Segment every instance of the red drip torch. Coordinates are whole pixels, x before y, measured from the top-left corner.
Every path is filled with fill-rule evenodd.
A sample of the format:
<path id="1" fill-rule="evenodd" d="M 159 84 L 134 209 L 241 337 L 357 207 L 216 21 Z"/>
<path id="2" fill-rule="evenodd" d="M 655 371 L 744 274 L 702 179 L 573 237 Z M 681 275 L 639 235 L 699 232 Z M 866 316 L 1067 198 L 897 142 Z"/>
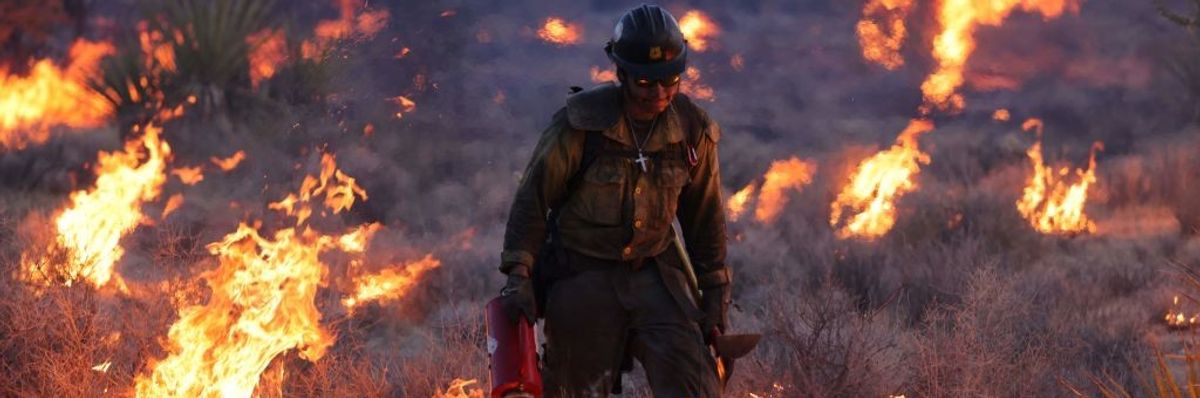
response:
<path id="1" fill-rule="evenodd" d="M 490 301 L 486 307 L 487 345 L 490 361 L 492 398 L 542 398 L 543 389 L 541 377 L 538 367 L 537 345 L 535 331 L 532 323 L 522 315 L 517 322 L 511 321 L 498 298 Z"/>

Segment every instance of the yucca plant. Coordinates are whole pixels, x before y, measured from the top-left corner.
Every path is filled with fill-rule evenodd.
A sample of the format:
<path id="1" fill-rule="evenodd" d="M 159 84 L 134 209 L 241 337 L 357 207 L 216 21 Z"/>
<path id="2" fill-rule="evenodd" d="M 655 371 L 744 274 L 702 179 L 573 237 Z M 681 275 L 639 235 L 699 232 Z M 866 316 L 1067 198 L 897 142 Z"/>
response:
<path id="1" fill-rule="evenodd" d="M 206 113 L 224 106 L 229 95 L 240 95 L 249 91 L 249 55 L 253 47 L 245 41 L 254 33 L 268 27 L 273 0 L 173 0 L 160 4 L 153 27 L 167 35 L 174 50 L 176 67 L 173 91 L 179 91 L 195 96 Z"/>
<path id="2" fill-rule="evenodd" d="M 113 105 L 120 127 L 145 122 L 154 112 L 159 105 L 146 101 L 157 92 L 161 92 L 156 79 L 151 86 L 152 75 L 144 63 L 142 54 L 135 43 L 131 46 L 120 46 L 117 53 L 105 58 L 99 66 L 99 74 L 88 83 L 91 88 L 105 97 Z M 124 127 L 119 131 L 128 131 Z"/>
<path id="3" fill-rule="evenodd" d="M 257 44 L 246 41 L 254 33 L 271 27 L 271 12 L 274 0 L 168 0 L 160 2 L 143 1 L 142 5 L 149 31 L 162 33 L 163 43 L 171 52 L 172 65 L 163 65 L 154 57 L 144 53 L 139 40 L 125 40 L 119 53 L 105 60 L 101 66 L 101 76 L 91 83 L 92 88 L 106 96 L 116 107 L 123 122 L 139 122 L 151 117 L 161 109 L 171 109 L 187 101 L 195 103 L 205 115 L 230 109 L 233 102 L 254 97 L 249 78 L 249 57 Z"/>

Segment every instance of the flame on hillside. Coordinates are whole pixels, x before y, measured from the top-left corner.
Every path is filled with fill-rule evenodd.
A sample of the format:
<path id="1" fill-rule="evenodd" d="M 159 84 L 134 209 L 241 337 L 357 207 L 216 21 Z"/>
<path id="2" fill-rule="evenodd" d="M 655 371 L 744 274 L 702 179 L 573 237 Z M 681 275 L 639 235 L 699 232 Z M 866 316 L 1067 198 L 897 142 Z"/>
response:
<path id="1" fill-rule="evenodd" d="M 730 197 L 726 204 L 729 218 L 729 221 L 737 221 L 740 217 L 747 209 L 748 202 L 752 199 L 757 190 L 757 184 L 752 182 Z"/>
<path id="2" fill-rule="evenodd" d="M 176 168 L 171 171 L 171 175 L 176 176 L 184 185 L 194 185 L 204 180 L 204 176 L 201 166 L 194 166 L 192 167 L 182 167 Z"/>
<path id="3" fill-rule="evenodd" d="M 548 43 L 560 46 L 574 45 L 582 42 L 582 28 L 579 24 L 570 23 L 559 17 L 548 17 L 544 22 L 537 32 L 539 38 Z"/>
<path id="4" fill-rule="evenodd" d="M 837 228 L 836 235 L 842 238 L 857 237 L 872 239 L 887 233 L 895 223 L 895 201 L 904 194 L 917 188 L 912 179 L 930 159 L 917 145 L 916 136 L 934 128 L 928 117 L 934 111 L 958 112 L 962 110 L 965 101 L 957 91 L 964 83 L 963 74 L 967 60 L 975 49 L 974 34 L 979 25 L 1000 26 L 1014 9 L 1040 13 L 1048 19 L 1057 17 L 1067 10 L 1078 11 L 1078 0 L 1002 0 L 986 1 L 964 0 L 943 0 L 937 4 L 937 17 L 941 29 L 934 39 L 932 55 L 938 66 L 920 85 L 924 100 L 918 111 L 922 116 L 912 121 L 892 148 L 877 154 L 860 164 L 833 204 L 831 211 L 831 225 Z M 864 57 L 892 69 L 904 61 L 898 52 L 905 34 L 904 20 L 911 5 L 907 0 L 871 0 L 865 5 L 858 32 Z M 856 213 L 842 225 L 842 217 L 846 209 Z M 888 34 L 874 19 L 879 18 L 890 25 Z"/>
<path id="5" fill-rule="evenodd" d="M 1186 315 L 1180 307 L 1180 300 L 1179 296 L 1174 296 L 1172 305 L 1164 316 L 1164 321 L 1167 323 L 1168 327 L 1175 328 L 1189 328 L 1200 324 L 1200 314 L 1194 314 L 1190 316 Z"/>
<path id="6" fill-rule="evenodd" d="M 1103 149 L 1103 145 L 1098 142 L 1093 145 L 1090 152 L 1087 170 L 1076 169 L 1074 173 L 1076 182 L 1072 183 L 1066 182 L 1066 178 L 1071 172 L 1067 166 L 1056 169 L 1046 166 L 1043 159 L 1042 148 L 1043 122 L 1038 119 L 1029 119 L 1022 126 L 1025 131 L 1034 130 L 1038 139 L 1026 152 L 1033 170 L 1026 184 L 1022 197 L 1016 204 L 1021 215 L 1026 218 L 1035 229 L 1042 233 L 1055 234 L 1091 233 L 1096 231 L 1096 225 L 1084 212 L 1090 185 L 1096 182 L 1096 152 Z"/>
<path id="7" fill-rule="evenodd" d="M 301 57 L 309 60 L 321 59 L 327 56 L 337 42 L 345 40 L 361 41 L 371 39 L 387 26 L 391 14 L 386 9 L 376 10 L 360 10 L 358 2 L 341 1 L 339 9 L 340 15 L 338 19 L 319 21 L 314 29 L 314 38 L 301 42 Z"/>
<path id="8" fill-rule="evenodd" d="M 377 273 L 361 275 L 354 277 L 354 290 L 349 296 L 342 299 L 341 303 L 348 311 L 352 312 L 359 306 L 367 302 L 392 300 L 403 297 L 425 272 L 441 266 L 441 262 L 430 254 L 419 260 L 407 263 L 401 266 L 390 267 Z"/>
<path id="9" fill-rule="evenodd" d="M 933 56 L 937 63 L 936 70 L 926 78 L 921 87 L 928 113 L 930 107 L 940 110 L 954 112 L 962 110 L 965 101 L 957 91 L 964 83 L 964 72 L 967 61 L 977 46 L 973 37 L 978 26 L 1000 26 L 1014 10 L 1039 13 L 1047 19 L 1056 18 L 1068 11 L 1079 12 L 1079 0 L 1000 0 L 986 1 L 964 0 L 943 0 L 938 4 L 937 17 L 942 30 L 935 37 L 933 43 Z"/>
<path id="10" fill-rule="evenodd" d="M 112 106 L 104 97 L 88 88 L 87 81 L 95 77 L 97 66 L 103 57 L 116 51 L 111 44 L 103 42 L 93 42 L 81 39 L 74 42 L 69 51 L 69 60 L 65 67 L 59 67 L 53 60 L 43 59 L 33 64 L 28 74 L 23 76 L 12 75 L 6 68 L 0 66 L 0 148 L 22 148 L 26 145 L 45 142 L 49 137 L 49 128 L 60 125 L 75 128 L 97 127 L 105 123 L 112 112 Z"/>
<path id="11" fill-rule="evenodd" d="M 210 157 L 210 162 L 211 162 L 223 171 L 228 172 L 234 169 L 246 158 L 245 151 L 239 150 L 229 157 L 225 158 Z"/>
<path id="12" fill-rule="evenodd" d="M 611 68 L 603 69 L 597 66 L 592 66 L 590 70 L 590 75 L 592 83 L 601 83 L 618 81 L 617 80 L 616 70 Z"/>
<path id="13" fill-rule="evenodd" d="M 704 83 L 701 79 L 701 72 L 696 67 L 687 67 L 680 83 L 680 92 L 686 94 L 691 98 L 709 101 L 715 100 L 715 93 L 712 87 Z"/>
<path id="14" fill-rule="evenodd" d="M 831 206 L 830 225 L 836 228 L 835 236 L 843 239 L 851 237 L 874 239 L 886 234 L 895 223 L 896 212 L 895 201 L 905 193 L 915 190 L 917 185 L 912 179 L 920 170 L 920 165 L 929 163 L 930 157 L 920 150 L 917 139 L 922 134 L 935 129 L 931 121 L 914 118 L 897 139 L 893 146 L 859 163 L 845 187 Z"/>
<path id="15" fill-rule="evenodd" d="M 863 17 L 856 27 L 863 58 L 891 70 L 897 69 L 904 64 L 904 59 L 899 52 L 907 36 L 907 29 L 905 25 L 905 20 L 913 8 L 916 0 L 871 0 L 863 7 Z"/>
<path id="16" fill-rule="evenodd" d="M 161 129 L 148 125 L 140 137 L 127 141 L 123 152 L 99 153 L 95 170 L 96 182 L 91 188 L 74 192 L 70 195 L 71 205 L 55 218 L 56 244 L 70 253 L 65 264 L 50 264 L 49 260 L 27 255 L 22 258 L 22 279 L 35 284 L 46 285 L 61 282 L 67 285 L 83 280 L 97 287 L 102 287 L 114 281 L 119 289 L 124 289 L 124 283 L 114 271 L 115 264 L 125 253 L 119 241 L 145 220 L 140 205 L 158 197 L 166 177 L 165 168 L 171 152 L 168 144 L 160 139 Z"/>
<path id="17" fill-rule="evenodd" d="M 366 192 L 350 177 L 338 170 L 333 155 L 322 156 L 320 175 L 306 177 L 301 184 L 300 191 L 268 206 L 294 219 L 294 225 L 265 236 L 259 227 L 243 221 L 235 231 L 206 247 L 219 263 L 217 267 L 201 275 L 211 290 L 207 303 L 185 306 L 178 310 L 179 319 L 168 331 L 168 357 L 149 364 L 147 372 L 136 376 L 137 396 L 202 396 L 249 397 L 258 389 L 279 390 L 283 377 L 262 377 L 274 359 L 285 352 L 297 350 L 301 358 L 311 361 L 319 360 L 335 339 L 321 324 L 321 315 L 315 304 L 317 289 L 327 283 L 327 266 L 320 260 L 320 254 L 334 249 L 349 253 L 362 253 L 367 239 L 380 227 L 374 224 L 360 226 L 340 235 L 328 235 L 317 232 L 306 222 L 315 211 L 313 207 L 323 203 L 322 215 L 327 211 L 336 214 L 349 209 L 357 199 L 366 199 Z"/>
<path id="18" fill-rule="evenodd" d="M 284 31 L 268 29 L 256 33 L 245 39 L 246 43 L 252 50 L 248 56 L 250 65 L 250 76 L 252 87 L 257 89 L 262 82 L 272 77 L 283 62 L 287 60 L 287 45 Z"/>
<path id="19" fill-rule="evenodd" d="M 483 390 L 472 386 L 478 383 L 476 379 L 454 379 L 449 384 L 445 391 L 437 390 L 431 398 L 484 398 L 486 395 Z"/>
<path id="20" fill-rule="evenodd" d="M 679 27 L 684 36 L 687 41 L 688 47 L 693 50 L 701 52 L 706 51 L 709 47 L 710 41 L 716 38 L 720 32 L 720 27 L 706 14 L 698 10 L 689 10 L 679 20 Z"/>
<path id="21" fill-rule="evenodd" d="M 771 224 L 779 217 L 785 205 L 789 202 L 788 191 L 798 192 L 811 183 L 817 166 L 814 162 L 802 160 L 795 156 L 785 160 L 774 161 L 763 177 L 763 182 L 760 189 L 754 182 L 748 185 L 732 196 L 727 204 L 727 209 L 731 221 L 736 221 L 747 208 L 747 204 L 752 198 L 756 192 L 758 193 L 754 215 L 757 221 L 764 224 Z"/>

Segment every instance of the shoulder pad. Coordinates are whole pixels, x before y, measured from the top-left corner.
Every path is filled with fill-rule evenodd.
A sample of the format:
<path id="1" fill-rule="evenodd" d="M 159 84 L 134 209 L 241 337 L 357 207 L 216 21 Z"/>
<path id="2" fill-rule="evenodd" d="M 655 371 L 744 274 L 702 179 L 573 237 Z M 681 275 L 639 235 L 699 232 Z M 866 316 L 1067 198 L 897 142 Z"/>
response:
<path id="1" fill-rule="evenodd" d="M 581 130 L 590 131 L 600 131 L 607 130 L 618 122 L 621 114 L 620 101 L 620 88 L 610 82 L 569 95 L 566 106 L 568 121 L 571 127 Z"/>
<path id="2" fill-rule="evenodd" d="M 681 93 L 675 97 L 674 104 L 679 112 L 681 117 L 687 119 L 687 124 L 693 126 L 698 129 L 713 142 L 716 143 L 720 140 L 720 126 L 712 120 L 706 111 L 693 102 L 689 97 Z"/>

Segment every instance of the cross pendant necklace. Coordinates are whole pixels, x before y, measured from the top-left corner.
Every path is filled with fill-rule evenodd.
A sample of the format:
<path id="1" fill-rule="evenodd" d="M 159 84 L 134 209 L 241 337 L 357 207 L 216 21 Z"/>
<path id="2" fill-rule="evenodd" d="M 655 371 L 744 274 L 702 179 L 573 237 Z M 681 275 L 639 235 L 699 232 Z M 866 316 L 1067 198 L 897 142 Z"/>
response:
<path id="1" fill-rule="evenodd" d="M 648 162 L 652 159 L 645 157 L 643 149 L 650 137 L 654 133 L 658 120 L 658 116 L 655 117 L 649 129 L 646 131 L 645 136 L 639 144 L 637 135 L 634 132 L 633 124 L 630 120 L 631 118 L 626 114 L 626 124 L 630 132 L 630 135 L 633 139 L 638 155 L 634 160 L 640 167 L 643 173 L 648 172 Z"/>
<path id="2" fill-rule="evenodd" d="M 643 172 L 647 172 L 648 171 L 647 166 L 647 164 L 646 164 L 649 159 L 645 157 L 643 153 L 639 150 L 638 155 L 638 156 L 634 161 L 639 164 Z"/>

